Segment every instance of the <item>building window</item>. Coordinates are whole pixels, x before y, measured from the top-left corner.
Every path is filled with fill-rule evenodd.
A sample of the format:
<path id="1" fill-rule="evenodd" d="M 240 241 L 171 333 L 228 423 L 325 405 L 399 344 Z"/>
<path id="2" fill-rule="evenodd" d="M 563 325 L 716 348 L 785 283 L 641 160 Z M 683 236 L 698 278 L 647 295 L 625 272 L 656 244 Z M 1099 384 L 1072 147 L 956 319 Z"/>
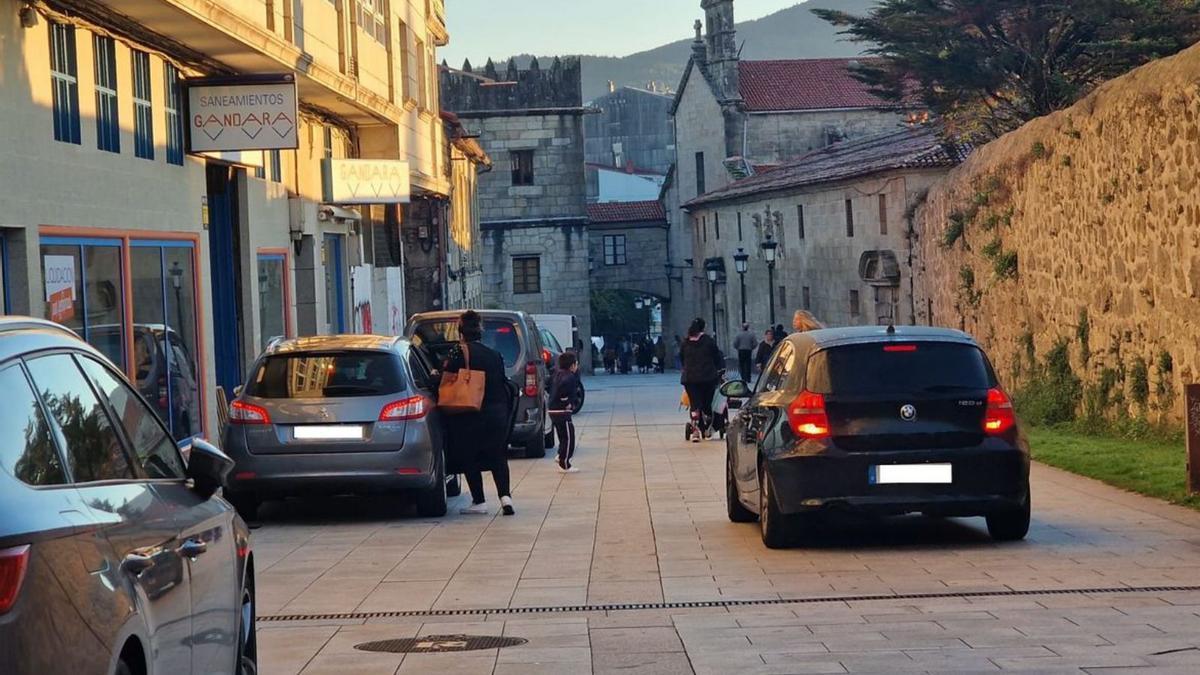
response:
<path id="1" fill-rule="evenodd" d="M 323 126 L 323 156 L 328 159 L 333 158 L 333 150 L 332 127 L 325 125 L 327 126 Z"/>
<path id="2" fill-rule="evenodd" d="M 265 151 L 261 153 L 260 165 L 254 167 L 254 177 L 260 179 L 265 179 L 266 175 L 266 153 Z"/>
<path id="3" fill-rule="evenodd" d="M 880 234 L 883 235 L 888 235 L 887 208 L 887 199 L 886 195 L 882 194 L 878 196 L 879 210 Z"/>
<path id="4" fill-rule="evenodd" d="M 385 0 L 357 0 L 357 20 L 360 28 L 383 46 L 387 44 L 387 24 L 384 4 Z"/>
<path id="5" fill-rule="evenodd" d="M 810 287 L 804 286 L 802 289 L 802 309 L 809 311 L 811 310 L 811 296 Z"/>
<path id="6" fill-rule="evenodd" d="M 183 120 L 181 114 L 181 90 L 179 82 L 179 71 L 173 64 L 164 63 L 164 86 L 165 98 L 164 107 L 166 122 L 166 150 L 168 163 L 179 165 L 183 164 L 184 151 L 183 146 Z"/>
<path id="7" fill-rule="evenodd" d="M 603 240 L 604 250 L 604 264 L 607 266 L 624 265 L 627 263 L 626 254 L 626 235 L 605 235 Z"/>
<path id="8" fill-rule="evenodd" d="M 715 239 L 720 241 L 720 229 L 719 212 L 714 212 L 714 225 Z"/>
<path id="9" fill-rule="evenodd" d="M 860 314 L 860 299 L 858 290 L 850 290 L 850 315 L 857 318 Z"/>
<path id="10" fill-rule="evenodd" d="M 513 294 L 533 294 L 540 293 L 540 257 L 534 256 L 530 257 L 513 257 Z"/>
<path id="11" fill-rule="evenodd" d="M 154 145 L 152 111 L 152 96 L 150 80 L 150 61 L 148 53 L 134 49 L 131 54 L 131 59 L 133 79 L 133 97 L 135 117 L 135 157 L 154 160 Z"/>
<path id="12" fill-rule="evenodd" d="M 50 22 L 49 26 L 51 73 L 52 79 L 54 136 L 55 140 L 80 145 L 81 140 L 75 32 L 74 26 Z"/>
<path id="13" fill-rule="evenodd" d="M 853 207 L 852 200 L 848 199 L 845 202 L 845 209 L 846 231 L 848 237 L 854 237 L 854 228 Z"/>
<path id="14" fill-rule="evenodd" d="M 697 195 L 702 195 L 706 192 L 705 185 L 705 170 L 704 153 L 702 152 L 695 153 L 696 177 L 696 183 Z"/>
<path id="15" fill-rule="evenodd" d="M 259 298 L 260 350 L 264 350 L 273 338 L 288 337 L 290 333 L 288 316 L 290 303 L 289 295 L 286 251 L 259 251 L 257 258 L 258 266 Z"/>
<path id="16" fill-rule="evenodd" d="M 743 241 L 743 234 L 742 213 L 738 211 L 737 216 L 738 241 Z"/>
<path id="17" fill-rule="evenodd" d="M 705 215 L 701 220 L 702 228 L 702 238 L 703 242 L 707 243 L 707 219 Z"/>
<path id="18" fill-rule="evenodd" d="M 115 41 L 109 37 L 93 35 L 96 112 L 96 119 L 98 146 L 99 150 L 120 153 L 120 128 L 118 108 L 117 77 L 115 47 Z"/>
<path id="19" fill-rule="evenodd" d="M 805 222 L 804 205 L 797 205 L 798 227 L 798 235 L 801 240 L 805 239 Z"/>
<path id="20" fill-rule="evenodd" d="M 425 44 L 421 39 L 416 39 L 415 44 L 417 63 L 418 88 L 417 95 L 417 101 L 421 109 L 428 109 L 428 103 L 427 78 L 426 67 Z"/>
<path id="21" fill-rule="evenodd" d="M 277 183 L 282 183 L 282 170 L 281 151 L 278 149 L 268 151 L 267 155 L 270 180 Z"/>
<path id="22" fill-rule="evenodd" d="M 410 84 L 409 80 L 410 72 L 410 57 L 407 25 L 402 21 L 398 22 L 397 39 L 400 56 L 400 69 L 401 73 L 400 82 L 400 96 L 402 101 L 410 98 Z"/>
<path id="23" fill-rule="evenodd" d="M 778 303 L 780 307 L 787 307 L 787 301 L 786 286 L 780 285 L 778 288 Z"/>
<path id="24" fill-rule="evenodd" d="M 512 185 L 517 186 L 528 186 L 534 184 L 534 150 L 515 150 L 510 152 L 510 156 L 512 177 Z"/>

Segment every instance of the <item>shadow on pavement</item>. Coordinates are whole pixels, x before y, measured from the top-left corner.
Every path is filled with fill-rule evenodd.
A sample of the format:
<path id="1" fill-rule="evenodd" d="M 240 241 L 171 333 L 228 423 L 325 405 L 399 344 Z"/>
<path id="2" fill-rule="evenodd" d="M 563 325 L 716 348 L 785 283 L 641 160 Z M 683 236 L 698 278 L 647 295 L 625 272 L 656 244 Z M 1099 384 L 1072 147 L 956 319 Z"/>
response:
<path id="1" fill-rule="evenodd" d="M 825 516 L 818 524 L 805 531 L 801 544 L 801 548 L 840 550 L 904 549 L 913 550 L 943 550 L 948 547 L 973 548 L 998 546 L 988 534 L 982 518 L 939 518 L 922 516 L 874 517 L 840 513 Z"/>

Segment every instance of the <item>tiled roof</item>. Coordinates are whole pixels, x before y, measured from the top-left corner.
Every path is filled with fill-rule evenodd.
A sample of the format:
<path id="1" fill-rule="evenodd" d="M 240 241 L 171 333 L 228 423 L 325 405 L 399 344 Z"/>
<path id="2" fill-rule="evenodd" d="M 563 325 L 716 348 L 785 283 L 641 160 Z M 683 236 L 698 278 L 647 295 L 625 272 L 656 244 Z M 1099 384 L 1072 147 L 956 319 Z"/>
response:
<path id="1" fill-rule="evenodd" d="M 858 63 L 870 63 L 869 59 L 814 59 L 759 61 L 740 61 L 740 81 L 739 92 L 749 112 L 785 111 L 879 107 L 891 105 L 869 92 L 869 86 L 854 78 L 851 70 Z"/>
<path id="2" fill-rule="evenodd" d="M 651 201 L 623 202 L 611 202 L 588 204 L 588 211 L 589 220 L 594 223 L 665 221 L 666 216 L 665 211 L 661 202 L 653 200 Z"/>
<path id="3" fill-rule="evenodd" d="M 966 145 L 944 142 L 933 127 L 922 126 L 902 129 L 856 140 L 839 143 L 812 152 L 772 170 L 733 183 L 721 189 L 705 194 L 683 205 L 691 207 L 774 191 L 849 179 L 895 169 L 952 167 L 963 161 L 972 148 Z"/>

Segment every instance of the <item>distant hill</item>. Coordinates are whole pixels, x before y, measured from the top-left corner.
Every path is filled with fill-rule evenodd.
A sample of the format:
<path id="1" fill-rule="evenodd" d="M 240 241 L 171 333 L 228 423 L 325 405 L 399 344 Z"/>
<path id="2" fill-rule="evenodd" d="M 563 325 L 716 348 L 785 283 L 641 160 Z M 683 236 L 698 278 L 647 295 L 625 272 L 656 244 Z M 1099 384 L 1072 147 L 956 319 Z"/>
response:
<path id="1" fill-rule="evenodd" d="M 738 42 L 742 45 L 742 57 L 751 60 L 858 56 L 862 53 L 864 45 L 844 41 L 835 28 L 811 13 L 812 8 L 833 8 L 864 15 L 878 0 L 810 0 L 759 19 L 736 24 Z M 677 86 L 691 52 L 692 37 L 688 37 L 653 49 L 622 57 L 582 56 L 584 101 L 606 94 L 610 79 L 618 86 L 644 87 L 651 83 L 673 90 Z M 524 67 L 532 57 L 527 54 L 515 56 L 519 66 Z M 494 60 L 500 70 L 507 58 Z M 700 11 L 697 6 L 696 13 L 699 19 Z M 547 63 L 540 55 L 539 61 Z"/>

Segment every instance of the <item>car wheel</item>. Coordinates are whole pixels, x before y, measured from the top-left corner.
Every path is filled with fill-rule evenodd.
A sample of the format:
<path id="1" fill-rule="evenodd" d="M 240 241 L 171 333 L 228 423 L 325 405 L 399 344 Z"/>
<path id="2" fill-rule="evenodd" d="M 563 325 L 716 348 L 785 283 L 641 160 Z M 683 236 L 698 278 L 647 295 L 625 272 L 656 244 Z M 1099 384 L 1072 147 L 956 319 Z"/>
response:
<path id="1" fill-rule="evenodd" d="M 772 549 L 787 548 L 793 544 L 795 538 L 794 521 L 779 510 L 773 487 L 764 461 L 760 464 L 759 475 L 759 487 L 760 505 L 759 520 L 761 537 L 764 545 Z"/>
<path id="2" fill-rule="evenodd" d="M 239 622 L 237 664 L 237 675 L 257 675 L 258 671 L 257 666 L 256 608 L 253 569 L 247 571 L 247 579 L 242 591 L 242 596 L 239 614 Z"/>
<path id="3" fill-rule="evenodd" d="M 444 466 L 439 465 L 436 471 L 435 479 L 430 487 L 419 491 L 416 500 L 417 513 L 421 517 L 443 517 L 447 512 L 447 492 Z"/>
<path id="4" fill-rule="evenodd" d="M 732 458 L 727 455 L 726 472 L 726 489 L 727 511 L 728 517 L 731 522 L 740 523 L 746 523 L 753 522 L 758 518 L 755 514 L 745 508 L 738 498 L 736 483 L 733 475 L 732 464 Z"/>
<path id="5" fill-rule="evenodd" d="M 534 434 L 524 448 L 526 458 L 536 459 L 545 457 L 546 453 L 546 438 L 544 434 L 539 432 Z"/>
<path id="6" fill-rule="evenodd" d="M 456 474 L 448 478 L 446 482 L 446 493 L 447 497 L 456 497 L 460 495 L 462 491 L 460 476 Z"/>
<path id="7" fill-rule="evenodd" d="M 577 399 L 571 410 L 572 414 L 577 414 L 582 410 L 585 400 L 585 390 L 581 379 L 579 386 Z"/>
<path id="8" fill-rule="evenodd" d="M 1027 495 L 1023 505 L 1014 510 L 991 514 L 986 517 L 987 528 L 991 537 L 997 541 L 1017 541 L 1025 538 L 1029 529 L 1031 517 L 1031 498 Z"/>
<path id="9" fill-rule="evenodd" d="M 232 504 L 237 512 L 245 522 L 250 522 L 257 521 L 260 501 L 257 497 L 247 494 L 233 494 L 231 495 L 226 495 L 226 499 Z"/>

